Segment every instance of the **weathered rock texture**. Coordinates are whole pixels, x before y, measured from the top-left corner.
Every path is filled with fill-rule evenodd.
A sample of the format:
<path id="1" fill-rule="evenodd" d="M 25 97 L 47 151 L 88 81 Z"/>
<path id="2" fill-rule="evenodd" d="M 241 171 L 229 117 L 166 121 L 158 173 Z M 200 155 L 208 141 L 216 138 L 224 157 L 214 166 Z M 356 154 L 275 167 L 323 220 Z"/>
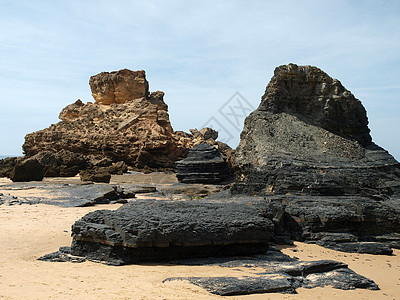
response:
<path id="1" fill-rule="evenodd" d="M 336 80 L 331 78 L 317 67 L 290 65 L 277 67 L 275 73 L 267 87 L 259 107 L 246 118 L 240 142 L 235 154 L 236 182 L 232 189 L 233 193 L 257 194 L 267 196 L 277 204 L 277 223 L 285 229 L 280 233 L 284 238 L 285 232 L 293 239 L 314 242 L 327 247 L 348 252 L 358 252 L 376 254 L 391 254 L 391 247 L 398 247 L 400 228 L 400 165 L 388 152 L 373 143 L 369 134 L 368 123 L 365 110 L 360 102 Z"/>
<path id="2" fill-rule="evenodd" d="M 296 289 L 301 287 L 306 288 L 311 288 L 329 286 L 339 289 L 348 290 L 358 288 L 377 290 L 379 289 L 375 282 L 350 270 L 346 264 L 336 261 L 327 260 L 313 261 L 300 261 L 289 257 L 278 251 L 268 251 L 267 255 L 261 255 L 231 259 L 227 258 L 223 258 L 216 262 L 212 262 L 213 259 L 205 259 L 198 264 L 202 265 L 206 264 L 215 265 L 222 267 L 248 269 L 256 268 L 259 270 L 264 268 L 265 272 L 245 276 L 235 277 L 182 277 L 168 278 L 162 282 L 167 282 L 177 280 L 185 280 L 195 285 L 202 287 L 211 293 L 223 296 L 242 295 L 260 293 L 296 293 Z M 188 265 L 197 265 L 195 260 Z"/>
<path id="3" fill-rule="evenodd" d="M 17 157 L 8 157 L 0 160 L 0 177 L 9 177 L 10 174 L 12 170 L 15 166 L 17 162 Z"/>
<path id="4" fill-rule="evenodd" d="M 140 98 L 148 98 L 149 94 L 149 85 L 145 75 L 145 71 L 142 70 L 138 71 L 133 71 L 126 69 L 112 72 L 103 72 L 97 75 L 91 76 L 89 83 L 92 91 L 92 94 L 97 103 L 104 104 L 119 104 L 128 102 Z"/>
<path id="5" fill-rule="evenodd" d="M 44 177 L 72 177 L 79 173 L 79 170 L 86 168 L 89 163 L 87 158 L 83 155 L 78 153 L 74 153 L 70 151 L 64 149 L 58 152 L 46 151 L 40 152 L 32 157 L 36 159 L 37 161 L 43 165 L 43 171 Z"/>
<path id="6" fill-rule="evenodd" d="M 123 161 L 130 166 L 142 169 L 154 170 L 175 168 L 175 161 L 186 157 L 189 150 L 195 145 L 205 141 L 211 144 L 218 144 L 213 139 L 217 133 L 207 128 L 195 136 L 182 132 L 174 132 L 169 120 L 168 107 L 163 99 L 164 93 L 160 91 L 149 93 L 149 87 L 144 71 L 132 71 L 125 69 L 114 72 L 103 72 L 90 78 L 90 85 L 96 102 L 84 104 L 80 99 L 61 110 L 59 117 L 62 121 L 43 130 L 29 134 L 25 138 L 23 149 L 27 156 L 32 156 L 44 151 L 58 152 L 65 151 L 87 156 L 92 160 L 107 158 L 114 162 Z M 83 167 L 79 166 L 79 171 L 91 166 Z M 221 143 L 221 147 L 225 149 L 226 145 Z"/>
<path id="7" fill-rule="evenodd" d="M 216 148 L 205 143 L 203 143 L 193 147 L 189 152 L 187 158 L 176 162 L 177 172 L 177 177 L 179 182 L 188 183 L 218 183 L 229 177 L 229 171 L 228 166 L 225 160 Z"/>
<path id="8" fill-rule="evenodd" d="M 265 203 L 255 202 L 251 204 L 238 202 L 224 203 L 200 200 L 189 201 L 143 200 L 138 200 L 129 203 L 114 211 L 103 210 L 90 213 L 75 223 L 72 228 L 73 241 L 72 246 L 72 254 L 105 261 L 111 264 L 124 264 L 145 261 L 174 259 L 175 258 L 216 256 L 258 253 L 267 250 L 273 234 L 274 227 L 269 218 L 265 217 L 269 212 Z"/>
<path id="9" fill-rule="evenodd" d="M 372 143 L 369 133 L 366 111 L 358 100 L 336 80 L 329 77 L 326 73 L 315 67 L 291 65 L 277 67 L 274 74 L 267 87 L 259 108 L 246 118 L 240 144 L 236 151 L 235 165 L 238 181 L 234 189 L 238 192 L 255 193 L 285 193 L 331 195 L 347 195 L 351 194 L 377 196 L 398 194 L 400 190 L 400 165 L 388 152 Z"/>
<path id="10" fill-rule="evenodd" d="M 44 178 L 43 166 L 37 159 L 33 158 L 26 158 L 22 157 L 17 160 L 15 165 L 9 174 L 9 178 L 14 182 L 35 181 L 40 181 Z"/>

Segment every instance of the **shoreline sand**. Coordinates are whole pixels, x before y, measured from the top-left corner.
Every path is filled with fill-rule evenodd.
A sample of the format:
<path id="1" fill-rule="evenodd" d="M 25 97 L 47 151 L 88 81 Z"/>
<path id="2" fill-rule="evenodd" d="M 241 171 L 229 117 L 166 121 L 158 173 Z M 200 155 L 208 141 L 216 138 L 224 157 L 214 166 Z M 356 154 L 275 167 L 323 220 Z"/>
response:
<path id="1" fill-rule="evenodd" d="M 56 251 L 61 246 L 69 246 L 71 242 L 70 228 L 74 221 L 91 211 L 102 209 L 117 209 L 119 204 L 77 208 L 63 208 L 41 204 L 36 205 L 0 206 L 0 299 L 96 299 L 100 298 L 107 299 L 213 299 L 224 298 L 209 293 L 203 289 L 182 281 L 163 283 L 164 278 L 186 276 L 215 276 L 244 275 L 255 270 L 231 269 L 213 266 L 181 266 L 155 263 L 114 267 L 92 262 L 76 263 L 59 263 L 38 261 L 37 258 L 45 254 Z M 298 295 L 276 294 L 260 294 L 229 297 L 229 299 L 390 299 L 400 299 L 400 250 L 395 250 L 393 256 L 375 256 L 363 254 L 351 254 L 330 250 L 314 245 L 296 243 L 296 247 L 283 247 L 282 251 L 291 256 L 295 256 L 303 260 L 334 259 L 349 264 L 350 268 L 362 275 L 374 280 L 380 287 L 381 291 L 372 291 L 359 289 L 347 291 L 330 288 L 298 289 Z"/>

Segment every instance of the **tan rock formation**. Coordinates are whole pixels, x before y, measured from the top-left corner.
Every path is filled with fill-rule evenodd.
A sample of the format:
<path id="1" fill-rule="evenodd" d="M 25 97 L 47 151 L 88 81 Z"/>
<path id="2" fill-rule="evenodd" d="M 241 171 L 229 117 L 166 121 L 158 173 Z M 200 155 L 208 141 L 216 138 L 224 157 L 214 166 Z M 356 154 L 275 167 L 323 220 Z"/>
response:
<path id="1" fill-rule="evenodd" d="M 138 71 L 133 71 L 126 69 L 112 72 L 103 72 L 93 76 L 92 75 L 89 82 L 92 92 L 92 94 L 96 102 L 100 104 L 109 104 L 116 103 L 118 104 L 125 103 L 138 98 L 148 97 L 149 91 L 149 85 L 145 76 L 145 71 L 142 70 Z"/>
<path id="2" fill-rule="evenodd" d="M 129 165 L 142 169 L 170 169 L 175 168 L 175 161 L 185 158 L 189 149 L 207 140 L 210 145 L 215 143 L 216 134 L 209 130 L 203 130 L 194 136 L 183 132 L 174 132 L 169 120 L 168 107 L 163 99 L 164 93 L 160 91 L 153 92 L 149 95 L 147 82 L 144 71 L 134 72 L 126 69 L 110 73 L 104 72 L 91 77 L 90 84 L 96 102 L 84 104 L 80 99 L 61 110 L 59 117 L 62 121 L 43 130 L 29 134 L 25 138 L 23 149 L 26 155 L 32 156 L 42 151 L 50 151 L 57 152 L 63 150 L 79 153 L 89 156 L 93 159 L 108 158 L 114 161 L 123 161 Z"/>

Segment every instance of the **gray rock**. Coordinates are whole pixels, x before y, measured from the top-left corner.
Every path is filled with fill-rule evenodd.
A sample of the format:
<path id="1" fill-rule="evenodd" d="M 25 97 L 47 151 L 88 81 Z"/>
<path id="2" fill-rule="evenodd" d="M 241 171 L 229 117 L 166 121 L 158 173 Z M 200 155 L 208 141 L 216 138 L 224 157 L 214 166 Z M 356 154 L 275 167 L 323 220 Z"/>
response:
<path id="1" fill-rule="evenodd" d="M 271 276 L 253 277 L 247 276 L 242 278 L 230 277 L 198 277 L 178 278 L 180 277 L 165 279 L 163 282 L 178 280 L 186 280 L 195 285 L 202 287 L 211 293 L 224 296 L 242 295 L 260 293 L 289 293 L 293 294 L 296 293 L 290 281 L 290 276 L 281 276 L 280 278 L 275 276 Z"/>
<path id="2" fill-rule="evenodd" d="M 45 177 L 72 177 L 78 174 L 80 170 L 87 168 L 87 161 L 86 157 L 82 154 L 76 153 L 66 150 L 62 150 L 58 152 L 48 151 L 42 151 L 32 157 L 36 159 L 43 165 L 43 171 Z"/>
<path id="3" fill-rule="evenodd" d="M 12 170 L 9 174 L 9 178 L 14 182 L 38 181 L 40 181 L 44 178 L 43 165 L 34 158 L 18 158 L 16 164 Z"/>
<path id="4" fill-rule="evenodd" d="M 311 288 L 327 286 L 345 290 L 359 288 L 375 290 L 379 289 L 375 282 L 349 269 L 346 264 L 336 261 L 327 260 L 313 261 L 299 261 L 283 254 L 279 251 L 270 251 L 265 255 L 259 255 L 250 257 L 222 258 L 195 259 L 190 261 L 185 260 L 172 263 L 182 263 L 186 265 L 216 265 L 221 267 L 236 268 L 262 268 L 266 271 L 252 276 L 230 277 L 180 277 L 168 278 L 162 282 L 167 282 L 177 280 L 184 280 L 201 287 L 214 294 L 226 296 L 231 295 L 242 295 L 258 293 L 296 293 L 296 288 Z"/>
<path id="5" fill-rule="evenodd" d="M 184 183 L 218 183 L 229 177 L 229 171 L 227 163 L 216 148 L 205 143 L 203 143 L 193 147 L 189 152 L 187 158 L 176 162 L 178 181 Z"/>
<path id="6" fill-rule="evenodd" d="M 374 281 L 356 273 L 348 268 L 343 268 L 341 269 L 337 269 L 329 272 L 316 274 L 311 274 L 305 277 L 303 281 L 302 287 L 306 288 L 310 288 L 326 286 L 331 286 L 338 289 L 351 290 L 357 288 L 373 290 L 379 290 L 378 285 Z"/>
<path id="7" fill-rule="evenodd" d="M 72 246 L 72 254 L 98 260 L 106 261 L 111 264 L 127 264 L 143 261 L 166 260 L 175 258 L 216 256 L 259 253 L 267 250 L 273 234 L 274 228 L 273 223 L 266 216 L 269 210 L 267 205 L 262 202 L 245 203 L 241 202 L 234 202 L 220 203 L 212 201 L 198 200 L 190 201 L 160 201 L 139 200 L 128 203 L 115 211 L 97 211 L 88 214 L 74 224 L 72 228 L 73 241 Z"/>
<path id="8" fill-rule="evenodd" d="M 336 80 L 331 78 L 317 67 L 291 65 L 276 67 L 275 74 L 268 85 L 259 107 L 246 118 L 240 144 L 235 151 L 235 163 L 237 179 L 233 191 L 237 193 L 259 194 L 278 193 L 325 195 L 362 195 L 379 199 L 386 198 L 400 193 L 400 165 L 388 152 L 372 143 L 365 110 L 360 101 L 358 100 Z"/>
<path id="9" fill-rule="evenodd" d="M 0 177 L 9 177 L 9 175 L 16 164 L 18 158 L 16 157 L 6 157 L 8 158 L 1 159 L 0 162 Z"/>
<path id="10" fill-rule="evenodd" d="M 354 253 L 361 253 L 377 255 L 390 255 L 394 252 L 392 249 L 383 243 L 371 242 L 346 242 L 334 243 L 317 241 L 317 244 L 331 249 L 345 252 Z"/>
<path id="11" fill-rule="evenodd" d="M 38 197 L 15 197 L 5 193 L 0 198 L 0 204 L 16 205 L 17 204 L 35 204 L 40 203 L 65 207 L 75 207 L 90 206 L 98 204 L 107 204 L 121 199 L 126 197 L 126 194 L 124 190 L 116 186 L 105 184 L 60 184 L 48 182 L 31 182 L 27 183 L 19 182 L 18 183 L 6 184 L 0 186 L 0 190 L 6 192 L 6 191 L 21 190 L 37 189 L 38 193 L 42 195 Z M 135 195 L 130 194 L 131 198 Z"/>

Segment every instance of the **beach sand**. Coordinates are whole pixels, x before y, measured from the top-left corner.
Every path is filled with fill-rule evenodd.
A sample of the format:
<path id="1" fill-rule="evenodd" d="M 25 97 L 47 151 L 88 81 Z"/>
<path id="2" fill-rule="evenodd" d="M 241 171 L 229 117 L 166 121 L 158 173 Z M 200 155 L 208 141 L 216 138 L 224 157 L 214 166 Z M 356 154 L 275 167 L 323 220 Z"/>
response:
<path id="1" fill-rule="evenodd" d="M 295 256 L 302 260 L 332 259 L 347 263 L 350 268 L 362 275 L 374 280 L 380 287 L 381 291 L 372 291 L 359 289 L 348 291 L 339 290 L 328 287 L 311 289 L 298 289 L 298 295 L 276 294 L 260 294 L 241 296 L 220 297 L 209 293 L 203 289 L 183 281 L 161 282 L 168 277 L 203 276 L 243 276 L 262 271 L 250 268 L 238 268 L 232 269 L 213 266 L 186 266 L 154 263 L 124 266 L 109 266 L 92 262 L 77 263 L 63 262 L 49 262 L 37 261 L 38 257 L 58 250 L 59 246 L 69 246 L 71 242 L 70 229 L 73 223 L 88 212 L 100 209 L 117 209 L 121 204 L 76 208 L 63 208 L 43 204 L 25 205 L 12 206 L 0 205 L 0 299 L 216 299 L 220 298 L 239 299 L 400 299 L 400 250 L 395 250 L 393 256 L 379 256 L 343 253 L 304 243 L 296 243 L 296 247 L 283 247 L 282 251 L 291 256 Z"/>

